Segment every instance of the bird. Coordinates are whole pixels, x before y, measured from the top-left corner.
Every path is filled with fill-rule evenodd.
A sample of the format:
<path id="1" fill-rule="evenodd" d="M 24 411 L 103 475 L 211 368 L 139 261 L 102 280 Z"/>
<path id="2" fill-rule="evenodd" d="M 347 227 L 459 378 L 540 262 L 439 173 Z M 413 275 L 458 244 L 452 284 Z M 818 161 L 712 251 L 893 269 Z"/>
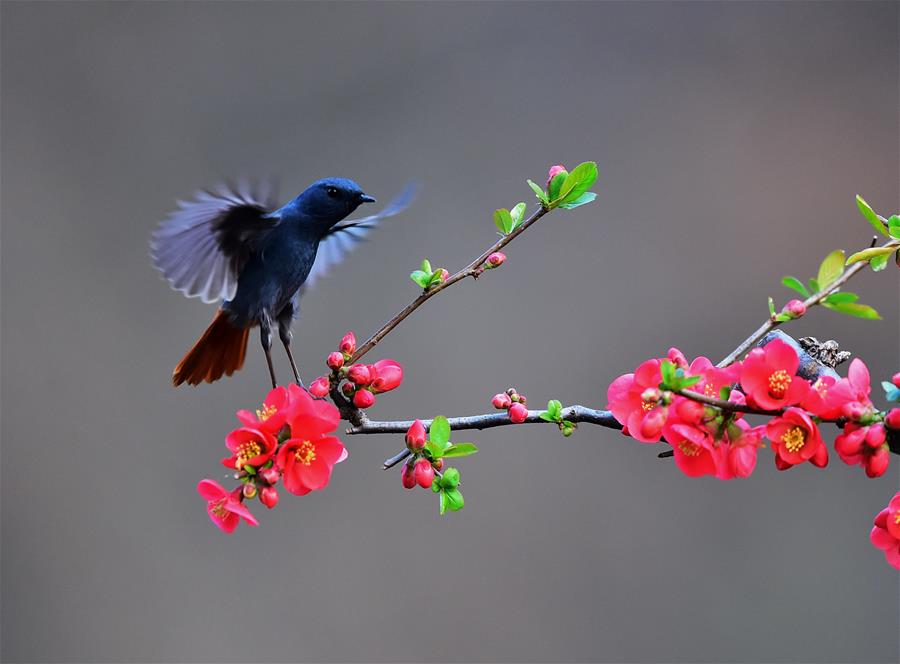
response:
<path id="1" fill-rule="evenodd" d="M 331 269 L 384 218 L 398 214 L 406 208 L 414 197 L 416 186 L 410 183 L 379 213 L 344 222 L 359 206 L 377 202 L 353 180 L 335 177 L 318 180 L 277 210 L 271 185 L 266 183 L 254 188 L 247 181 L 238 185 L 224 184 L 212 190 L 200 190 L 192 200 L 178 202 L 178 207 L 152 233 L 150 254 L 154 264 L 174 290 L 207 303 L 221 303 L 211 323 L 178 364 L 172 374 L 172 385 L 211 383 L 242 368 L 251 329 L 258 326 L 273 389 L 277 384 L 271 351 L 276 327 L 297 384 L 304 386 L 291 350 L 291 323 L 299 314 L 300 295 Z"/>

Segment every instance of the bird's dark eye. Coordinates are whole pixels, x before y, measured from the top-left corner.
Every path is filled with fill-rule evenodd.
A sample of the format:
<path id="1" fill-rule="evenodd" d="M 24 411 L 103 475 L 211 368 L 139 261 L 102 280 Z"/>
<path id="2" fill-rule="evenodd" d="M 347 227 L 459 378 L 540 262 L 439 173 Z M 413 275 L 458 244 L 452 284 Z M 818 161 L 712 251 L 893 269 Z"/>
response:
<path id="1" fill-rule="evenodd" d="M 326 192 L 329 197 L 336 198 L 338 195 L 338 190 L 336 187 L 332 186 L 328 186 L 327 188 L 326 186 Z"/>

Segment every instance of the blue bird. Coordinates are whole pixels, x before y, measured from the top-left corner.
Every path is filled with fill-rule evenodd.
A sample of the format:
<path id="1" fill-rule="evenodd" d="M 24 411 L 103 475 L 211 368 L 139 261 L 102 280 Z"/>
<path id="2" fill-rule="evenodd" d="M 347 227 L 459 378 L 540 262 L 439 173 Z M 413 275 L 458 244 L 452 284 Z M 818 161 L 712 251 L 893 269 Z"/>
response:
<path id="1" fill-rule="evenodd" d="M 299 313 L 299 299 L 303 291 L 343 258 L 381 219 L 400 213 L 411 201 L 415 189 L 410 185 L 380 213 L 340 224 L 362 204 L 376 202 L 353 181 L 341 178 L 329 178 L 317 181 L 280 209 L 275 209 L 270 192 L 251 192 L 246 185 L 234 188 L 225 185 L 214 192 L 200 191 L 194 201 L 183 202 L 157 229 L 151 240 L 151 255 L 155 265 L 174 288 L 188 297 L 198 297 L 206 303 L 223 302 L 210 325 L 173 371 L 173 384 L 211 382 L 242 368 L 251 329 L 258 325 L 273 388 L 277 383 L 271 355 L 272 334 L 276 326 L 297 383 L 303 385 L 291 351 L 291 322 Z"/>

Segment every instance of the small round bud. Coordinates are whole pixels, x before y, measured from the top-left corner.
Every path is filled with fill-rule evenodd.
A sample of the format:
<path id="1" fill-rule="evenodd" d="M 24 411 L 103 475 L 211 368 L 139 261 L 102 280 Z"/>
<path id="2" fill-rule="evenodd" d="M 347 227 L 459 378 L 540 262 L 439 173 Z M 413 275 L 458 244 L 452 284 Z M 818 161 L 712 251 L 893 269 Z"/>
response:
<path id="1" fill-rule="evenodd" d="M 489 255 L 486 260 L 485 268 L 490 269 L 498 267 L 505 262 L 507 257 L 504 253 L 500 252 L 494 252 Z"/>
<path id="2" fill-rule="evenodd" d="M 347 397 L 352 398 L 354 394 L 356 389 L 353 384 L 348 382 L 344 382 L 341 387 L 342 394 Z"/>
<path id="3" fill-rule="evenodd" d="M 867 476 L 871 478 L 876 478 L 884 475 L 889 465 L 890 457 L 890 452 L 886 446 L 881 446 L 865 459 L 865 471 Z"/>
<path id="4" fill-rule="evenodd" d="M 686 369 L 690 366 L 683 352 L 676 348 L 673 347 L 668 350 L 667 358 L 679 368 Z"/>
<path id="5" fill-rule="evenodd" d="M 444 465 L 444 461 L 442 458 L 436 460 L 432 462 L 432 466 L 436 471 L 440 471 L 443 469 Z"/>
<path id="6" fill-rule="evenodd" d="M 893 375 L 891 380 L 893 385 L 896 387 L 900 388 L 900 372 L 898 372 Z"/>
<path id="7" fill-rule="evenodd" d="M 566 169 L 562 164 L 558 164 L 553 166 L 549 170 L 547 179 L 546 186 L 549 190 L 550 184 L 555 177 L 560 174 L 568 174 Z"/>
<path id="8" fill-rule="evenodd" d="M 656 407 L 647 413 L 643 418 L 640 425 L 640 432 L 642 437 L 650 439 L 656 438 L 661 435 L 662 430 L 667 418 L 667 409 L 662 407 Z"/>
<path id="9" fill-rule="evenodd" d="M 271 485 L 277 484 L 280 477 L 279 471 L 274 467 L 269 467 L 259 471 L 259 476 L 267 483 Z"/>
<path id="10" fill-rule="evenodd" d="M 343 353 L 338 351 L 334 351 L 328 355 L 326 363 L 329 368 L 333 370 L 338 370 L 344 365 L 345 359 Z"/>
<path id="11" fill-rule="evenodd" d="M 340 343 L 339 349 L 346 357 L 352 356 L 356 351 L 356 337 L 352 331 L 345 334 Z"/>
<path id="12" fill-rule="evenodd" d="M 413 489 L 416 485 L 416 480 L 414 467 L 411 459 L 403 464 L 401 471 L 401 479 L 403 487 L 407 489 Z"/>
<path id="13" fill-rule="evenodd" d="M 512 403 L 512 401 L 509 395 L 505 393 L 498 393 L 493 397 L 491 402 L 494 408 L 502 410 L 508 409 Z"/>
<path id="14" fill-rule="evenodd" d="M 313 396 L 319 398 L 325 398 L 328 394 L 330 385 L 327 377 L 322 376 L 322 377 L 317 378 L 309 385 L 309 393 Z"/>
<path id="15" fill-rule="evenodd" d="M 364 386 L 369 384 L 372 379 L 371 373 L 368 365 L 362 364 L 355 364 L 350 367 L 347 375 L 350 381 L 359 386 Z"/>
<path id="16" fill-rule="evenodd" d="M 900 430 L 900 408 L 892 408 L 887 414 L 884 421 L 887 427 L 894 430 Z"/>
<path id="17" fill-rule="evenodd" d="M 794 318 L 798 318 L 802 316 L 806 313 L 807 309 L 806 305 L 801 301 L 797 299 L 792 299 L 786 303 L 782 311 L 790 315 Z"/>
<path id="18" fill-rule="evenodd" d="M 419 486 L 426 488 L 430 488 L 432 484 L 435 475 L 434 470 L 430 462 L 427 459 L 421 458 L 416 461 L 414 469 L 415 475 L 415 479 Z"/>
<path id="19" fill-rule="evenodd" d="M 242 491 L 244 497 L 248 499 L 254 498 L 257 494 L 257 488 L 255 484 L 251 482 L 246 482 L 248 483 L 243 484 Z"/>
<path id="20" fill-rule="evenodd" d="M 854 421 L 860 421 L 865 411 L 865 407 L 860 402 L 847 402 L 842 407 L 842 415 L 849 420 Z"/>
<path id="21" fill-rule="evenodd" d="M 676 400 L 675 410 L 679 418 L 689 423 L 698 423 L 705 415 L 705 405 L 690 399 L 685 398 Z"/>
<path id="22" fill-rule="evenodd" d="M 516 401 L 522 405 L 525 406 L 527 402 L 525 395 L 519 394 L 517 394 L 516 397 L 515 401 Z"/>
<path id="23" fill-rule="evenodd" d="M 439 268 L 438 272 L 440 276 L 440 281 L 443 282 L 447 281 L 450 275 L 448 271 L 444 268 Z"/>
<path id="24" fill-rule="evenodd" d="M 269 487 L 265 487 L 260 491 L 259 496 L 260 501 L 269 509 L 274 508 L 278 502 L 279 498 L 278 492 L 274 487 L 270 486 Z"/>
<path id="25" fill-rule="evenodd" d="M 408 430 L 405 438 L 408 449 L 413 452 L 419 452 L 425 447 L 426 441 L 426 433 L 425 428 L 420 419 L 416 419 L 412 425 Z"/>
<path id="26" fill-rule="evenodd" d="M 364 409 L 371 407 L 375 403 L 376 399 L 373 393 L 365 389 L 358 389 L 354 395 L 353 399 L 353 403 L 357 408 Z"/>
<path id="27" fill-rule="evenodd" d="M 521 403 L 513 403 L 508 410 L 508 414 L 511 421 L 516 424 L 524 422 L 528 415 L 528 409 Z"/>
<path id="28" fill-rule="evenodd" d="M 886 431 L 884 425 L 878 423 L 870 426 L 869 425 L 865 440 L 866 444 L 867 445 L 872 448 L 879 448 L 885 443 L 886 437 Z"/>

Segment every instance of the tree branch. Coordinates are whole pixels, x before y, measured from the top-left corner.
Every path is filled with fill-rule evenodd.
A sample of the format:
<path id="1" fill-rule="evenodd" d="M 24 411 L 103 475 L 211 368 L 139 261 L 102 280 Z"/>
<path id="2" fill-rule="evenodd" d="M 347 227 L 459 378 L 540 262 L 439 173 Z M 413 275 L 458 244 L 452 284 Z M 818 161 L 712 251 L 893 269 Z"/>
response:
<path id="1" fill-rule="evenodd" d="M 510 233 L 504 236 L 468 265 L 451 276 L 445 281 L 422 292 L 404 308 L 389 320 L 365 342 L 361 345 L 349 361 L 351 364 L 358 361 L 373 348 L 402 321 L 433 296 L 454 284 L 470 276 L 477 279 L 484 270 L 484 264 L 490 254 L 499 251 L 521 234 L 529 227 L 551 210 L 541 206 L 533 214 Z"/>

